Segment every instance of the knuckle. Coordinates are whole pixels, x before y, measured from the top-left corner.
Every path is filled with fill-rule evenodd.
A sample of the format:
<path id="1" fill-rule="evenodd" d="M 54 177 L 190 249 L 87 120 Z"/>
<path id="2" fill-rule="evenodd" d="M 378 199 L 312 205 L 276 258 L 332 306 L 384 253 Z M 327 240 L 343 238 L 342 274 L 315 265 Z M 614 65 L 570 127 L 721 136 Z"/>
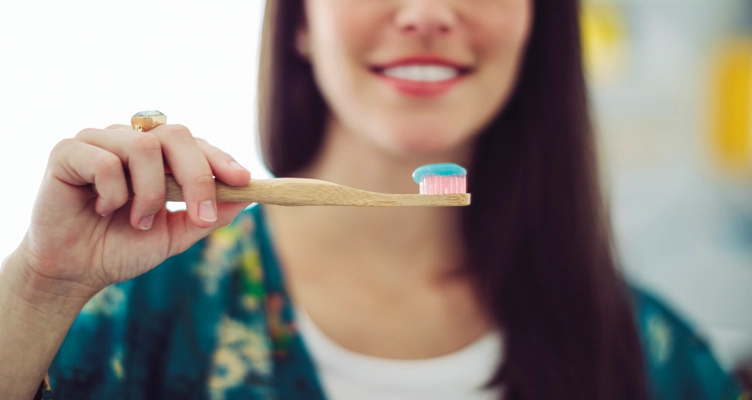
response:
<path id="1" fill-rule="evenodd" d="M 94 128 L 85 128 L 78 132 L 75 136 L 77 138 L 84 138 L 91 137 L 95 135 L 99 132 L 99 130 Z"/>
<path id="2" fill-rule="evenodd" d="M 126 129 L 131 130 L 131 127 L 121 124 L 112 124 L 108 126 L 104 129 L 111 130 L 124 130 Z"/>
<path id="3" fill-rule="evenodd" d="M 182 140 L 193 137 L 189 129 L 183 125 L 179 124 L 173 124 L 171 125 L 166 125 L 164 134 L 168 139 Z"/>
<path id="4" fill-rule="evenodd" d="M 47 161 L 49 166 L 57 162 L 63 158 L 66 153 L 70 151 L 71 147 L 75 145 L 77 141 L 74 139 L 66 138 L 56 143 L 48 155 Z"/>
<path id="5" fill-rule="evenodd" d="M 123 166 L 121 161 L 115 154 L 104 152 L 99 154 L 94 161 L 94 164 L 99 171 L 104 174 L 108 176 L 119 175 L 122 171 Z"/>
<path id="6" fill-rule="evenodd" d="M 65 151 L 70 147 L 76 144 L 77 141 L 75 139 L 68 138 L 64 139 L 63 139 L 57 143 L 55 145 L 52 150 L 52 154 L 60 153 L 61 152 Z"/>
<path id="7" fill-rule="evenodd" d="M 161 152 L 161 144 L 158 138 L 152 134 L 146 133 L 139 133 L 134 135 L 130 142 L 129 146 L 131 151 L 138 152 L 145 152 L 149 153 L 154 152 Z"/>

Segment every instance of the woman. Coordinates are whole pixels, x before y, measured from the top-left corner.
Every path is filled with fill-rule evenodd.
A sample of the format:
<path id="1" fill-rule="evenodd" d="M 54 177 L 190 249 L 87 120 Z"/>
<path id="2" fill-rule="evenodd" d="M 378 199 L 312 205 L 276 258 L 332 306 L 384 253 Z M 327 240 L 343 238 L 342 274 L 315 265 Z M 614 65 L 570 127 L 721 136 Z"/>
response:
<path id="1" fill-rule="evenodd" d="M 176 125 L 164 125 L 142 134 L 123 126 L 85 130 L 54 148 L 25 241 L 6 261 L 0 276 L 0 318 L 0 357 L 11 362 L 0 367 L 0 394 L 30 399 L 48 369 L 53 388 L 44 383 L 38 395 L 59 398 L 249 398 L 644 399 L 650 390 L 661 399 L 736 397 L 735 389 L 689 330 L 651 298 L 629 291 L 614 265 L 605 210 L 599 195 L 580 56 L 576 1 L 486 0 L 407 0 L 403 1 L 279 0 L 267 4 L 260 83 L 261 138 L 267 164 L 274 175 L 310 177 L 381 192 L 406 193 L 416 190 L 408 178 L 415 166 L 435 162 L 454 162 L 468 166 L 474 205 L 464 209 L 284 208 L 215 203 L 213 176 L 231 185 L 245 185 L 250 175 L 230 157 Z M 166 165 L 182 185 L 188 210 L 172 214 L 165 211 L 163 180 Z M 130 171 L 135 195 L 129 202 L 124 171 Z"/>

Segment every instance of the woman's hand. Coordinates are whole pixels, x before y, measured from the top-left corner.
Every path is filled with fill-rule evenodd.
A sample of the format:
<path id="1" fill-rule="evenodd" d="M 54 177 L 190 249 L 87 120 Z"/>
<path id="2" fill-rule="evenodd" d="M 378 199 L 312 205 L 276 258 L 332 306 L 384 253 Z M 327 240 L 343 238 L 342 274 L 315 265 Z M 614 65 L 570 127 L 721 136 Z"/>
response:
<path id="1" fill-rule="evenodd" d="M 191 245 L 217 228 L 228 224 L 248 203 L 217 203 L 213 176 L 230 185 L 245 185 L 251 175 L 228 155 L 200 139 L 194 138 L 186 127 L 179 125 L 161 125 L 148 132 L 136 132 L 130 126 L 114 125 L 105 129 L 85 129 L 74 138 L 61 141 L 53 150 L 33 210 L 30 226 L 22 243 L 14 253 L 17 259 L 23 260 L 21 273 L 34 289 L 57 296 L 90 297 L 108 285 L 137 277 L 153 268 L 168 257 L 184 251 Z M 168 212 L 165 207 L 165 189 L 164 176 L 167 169 L 182 187 L 186 205 L 186 211 Z M 126 175 L 131 175 L 133 197 L 129 196 Z"/>

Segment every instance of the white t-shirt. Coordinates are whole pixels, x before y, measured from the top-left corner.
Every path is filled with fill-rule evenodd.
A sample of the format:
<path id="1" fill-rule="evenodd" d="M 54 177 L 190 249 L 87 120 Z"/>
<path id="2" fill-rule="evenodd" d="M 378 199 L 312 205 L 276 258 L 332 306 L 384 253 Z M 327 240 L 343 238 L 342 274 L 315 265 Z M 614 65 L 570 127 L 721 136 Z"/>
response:
<path id="1" fill-rule="evenodd" d="M 503 390 L 497 388 L 489 390 L 483 388 L 493 375 L 502 360 L 502 335 L 497 332 L 490 332 L 468 346 L 454 353 L 439 357 L 420 360 L 392 360 L 359 354 L 343 348 L 324 334 L 303 310 L 296 309 L 298 330 L 314 362 L 323 390 L 329 400 L 501 400 Z"/>

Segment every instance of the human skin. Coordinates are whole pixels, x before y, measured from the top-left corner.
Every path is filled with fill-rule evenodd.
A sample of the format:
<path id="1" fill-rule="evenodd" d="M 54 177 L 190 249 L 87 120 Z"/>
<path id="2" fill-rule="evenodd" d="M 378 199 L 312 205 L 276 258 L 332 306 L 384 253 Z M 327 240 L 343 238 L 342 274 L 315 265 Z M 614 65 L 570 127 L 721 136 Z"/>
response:
<path id="1" fill-rule="evenodd" d="M 0 352 L 0 398 L 24 399 L 32 397 L 77 314 L 88 300 L 106 286 L 136 277 L 148 271 L 168 257 L 181 252 L 216 228 L 229 223 L 247 204 L 216 203 L 212 174 L 231 185 L 244 185 L 250 178 L 250 173 L 233 161 L 231 157 L 203 141 L 195 139 L 187 128 L 179 125 L 163 125 L 149 132 L 138 133 L 128 126 L 117 125 L 104 129 L 84 129 L 72 138 L 63 140 L 52 150 L 33 210 L 30 224 L 20 246 L 6 258 L 0 270 Z M 182 186 L 187 210 L 173 213 L 165 209 L 164 165 L 168 166 Z M 125 175 L 126 167 L 132 179 L 134 195 L 130 200 Z M 97 194 L 92 189 L 91 184 L 96 184 Z"/>
<path id="2" fill-rule="evenodd" d="M 357 135 L 388 152 L 411 158 L 420 155 L 453 151 L 474 136 L 495 116 L 511 94 L 531 26 L 532 6 L 530 0 L 419 0 L 415 1 L 341 0 L 305 1 L 307 20 L 299 35 L 299 47 L 312 64 L 316 81 L 334 116 L 349 134 Z M 444 94 L 430 97 L 405 95 L 384 82 L 374 70 L 406 57 L 435 57 L 464 69 L 461 82 Z M 413 64 L 433 64 L 429 61 Z"/>
<path id="3" fill-rule="evenodd" d="M 141 134 L 125 126 L 83 130 L 73 138 L 62 141 L 53 149 L 34 207 L 29 228 L 20 246 L 3 262 L 0 277 L 0 398 L 31 398 L 78 312 L 93 295 L 108 285 L 139 276 L 234 218 L 248 204 L 216 204 L 212 175 L 231 185 L 243 185 L 250 179 L 249 172 L 232 163 L 232 157 L 193 137 L 188 128 L 169 124 Z M 505 104 L 512 90 L 529 31 L 532 11 L 530 0 L 308 0 L 306 24 L 300 30 L 301 56 L 311 60 L 320 89 L 332 109 L 324 143 L 317 159 L 301 174 L 383 192 L 414 192 L 409 176 L 415 166 L 436 161 L 469 162 L 475 136 Z M 462 258 L 456 209 L 376 210 L 317 208 L 282 209 L 269 207 L 270 223 L 289 277 L 293 297 L 335 341 L 362 353 L 401 358 L 425 358 L 452 351 L 471 341 L 489 326 L 466 281 L 439 282 L 438 276 L 456 266 Z M 436 96 L 406 95 L 372 71 L 397 59 L 413 56 L 440 57 L 459 65 L 468 73 L 448 91 Z M 169 214 L 164 207 L 164 188 L 161 183 L 165 163 L 183 186 L 188 210 Z M 135 197 L 129 201 L 125 184 L 125 168 L 133 178 Z M 338 315 L 351 316 L 354 309 L 361 315 L 344 322 Z M 350 251 L 342 251 L 342 241 L 347 239 Z M 98 196 L 91 191 L 90 183 L 96 183 Z"/>
<path id="4" fill-rule="evenodd" d="M 331 110 L 322 147 L 315 159 L 299 175 L 385 193 L 409 193 L 418 191 L 410 176 L 415 167 L 434 162 L 453 162 L 470 167 L 476 136 L 505 105 L 514 87 L 531 27 L 532 2 L 527 0 L 424 0 L 400 1 L 354 0 L 307 0 L 305 21 L 298 33 L 298 48 L 301 56 L 312 64 L 315 80 Z M 278 207 L 266 207 L 273 238 L 294 301 L 334 342 L 359 353 L 395 359 L 422 359 L 446 354 L 464 347 L 492 328 L 469 280 L 452 274 L 464 261 L 459 209 L 445 208 L 400 209 L 322 208 L 283 209 Z M 453 66 L 464 73 L 457 82 L 435 91 L 430 84 L 396 83 L 384 78 L 385 69 L 396 64 L 403 66 L 430 65 Z M 419 70 L 411 79 L 423 79 Z"/>

